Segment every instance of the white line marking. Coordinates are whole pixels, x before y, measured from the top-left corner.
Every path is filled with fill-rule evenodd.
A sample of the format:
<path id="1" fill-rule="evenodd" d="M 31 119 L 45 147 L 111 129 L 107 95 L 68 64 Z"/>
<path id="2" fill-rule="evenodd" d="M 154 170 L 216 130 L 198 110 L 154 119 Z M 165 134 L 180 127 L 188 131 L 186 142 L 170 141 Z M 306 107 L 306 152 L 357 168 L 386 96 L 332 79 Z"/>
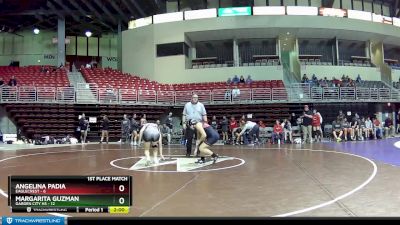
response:
<path id="1" fill-rule="evenodd" d="M 400 141 L 398 141 L 394 143 L 394 146 L 399 149 L 400 149 Z"/>
<path id="2" fill-rule="evenodd" d="M 7 198 L 8 198 L 8 194 L 6 193 L 1 189 L 0 190 L 0 194 Z"/>
<path id="3" fill-rule="evenodd" d="M 298 149 L 276 148 L 249 148 L 252 149 L 261 149 L 266 150 L 271 149 L 299 151 L 305 150 L 312 151 L 317 151 L 331 153 L 341 154 L 353 156 L 364 159 L 371 163 L 374 168 L 373 172 L 369 178 L 359 186 L 351 191 L 340 196 L 330 201 L 314 206 L 299 210 L 273 216 L 274 217 L 283 217 L 290 216 L 310 211 L 327 206 L 347 197 L 352 194 L 353 194 L 361 189 L 371 182 L 376 175 L 377 171 L 377 166 L 374 162 L 369 159 L 362 156 L 355 155 L 353 154 L 335 151 L 318 150 L 306 149 Z M 94 151 L 122 151 L 126 149 L 101 149 L 103 150 L 85 150 L 69 151 L 51 152 L 35 153 L 23 155 L 15 156 L 7 158 L 0 160 L 2 162 L 12 159 L 36 155 L 54 154 L 59 153 L 70 153 Z M 0 194 L 5 197 L 9 197 L 8 196 L 0 187 Z M 68 215 L 60 214 L 56 215 L 59 216 L 69 217 Z M 243 159 L 235 158 L 243 161 L 241 165 L 245 163 Z M 201 170 L 197 171 L 191 171 L 194 172 L 201 172 Z M 154 172 L 163 172 L 161 171 L 151 171 Z M 129 148 L 125 151 L 131 151 Z M 116 166 L 114 167 L 125 169 L 120 167 Z M 173 193 L 174 195 L 180 189 Z M 211 171 L 214 169 L 206 170 L 207 171 Z M 176 170 L 171 172 L 177 172 Z M 54 213 L 50 214 L 54 216 Z M 240 149 L 245 149 L 244 147 Z M 126 158 L 131 158 L 130 156 Z M 231 167 L 227 167 L 226 169 Z M 123 159 L 125 158 L 120 158 Z M 232 166 L 235 167 L 237 166 Z"/>
<path id="4" fill-rule="evenodd" d="M 140 215 L 138 216 L 141 217 L 143 216 L 157 207 L 172 197 L 181 190 L 185 188 L 188 185 L 194 181 L 200 174 L 196 174 L 192 179 L 187 182 L 180 188 L 162 200 L 157 203 L 149 209 L 144 212 Z"/>
<path id="5" fill-rule="evenodd" d="M 302 213 L 311 211 L 320 208 L 327 206 L 347 197 L 351 195 L 360 190 L 373 180 L 377 173 L 377 166 L 374 162 L 369 159 L 362 156 L 360 156 L 348 153 L 332 151 L 321 150 L 303 149 L 289 149 L 292 150 L 300 150 L 298 151 L 305 150 L 318 152 L 326 152 L 330 153 L 343 154 L 357 157 L 365 160 L 372 164 L 373 168 L 373 171 L 370 177 L 364 182 L 360 185 L 354 189 L 330 201 L 317 205 L 303 209 L 298 210 L 286 213 L 273 216 L 271 217 L 284 217 L 291 216 Z"/>
<path id="6" fill-rule="evenodd" d="M 81 151 L 83 150 L 78 150 L 76 151 L 69 151 L 51 152 L 33 153 L 29 154 L 16 156 L 10 157 L 3 159 L 0 160 L 0 163 L 8 160 L 18 158 L 30 156 L 39 155 L 53 154 L 64 153 L 72 153 L 81 152 L 79 153 L 90 151 L 105 151 L 103 150 L 89 150 Z M 71 216 L 63 214 L 57 213 L 47 213 L 47 214 L 56 216 L 61 217 L 71 217 Z M 0 194 L 7 198 L 8 198 L 8 194 L 6 193 L 0 188 Z M 107 151 L 115 151 L 120 150 L 122 149 L 107 149 Z M 126 149 L 129 150 L 131 149 Z"/>
<path id="7" fill-rule="evenodd" d="M 186 171 L 181 169 L 180 167 L 173 171 L 173 170 L 166 171 L 156 170 L 136 170 L 134 171 L 145 172 L 164 173 L 188 173 L 203 172 L 216 171 L 228 169 L 238 167 L 244 164 L 245 164 L 245 160 L 244 160 L 240 158 L 233 157 L 229 157 L 229 159 L 233 160 L 235 159 L 240 161 L 240 163 L 235 165 L 224 167 L 211 169 L 197 170 L 190 170 Z M 122 167 L 115 164 L 115 162 L 120 161 L 125 159 L 136 158 L 141 158 L 141 156 L 137 156 L 133 157 L 128 157 L 116 159 L 110 162 L 110 166 L 111 164 L 113 167 L 125 170 L 131 170 L 131 168 Z M 194 158 L 190 158 L 194 160 L 196 159 Z"/>
<path id="8" fill-rule="evenodd" d="M 47 213 L 47 214 L 56 216 L 61 217 L 71 217 L 71 216 L 58 213 Z M 8 198 L 8 194 L 6 193 L 1 189 L 0 190 L 0 194 L 7 198 Z"/>

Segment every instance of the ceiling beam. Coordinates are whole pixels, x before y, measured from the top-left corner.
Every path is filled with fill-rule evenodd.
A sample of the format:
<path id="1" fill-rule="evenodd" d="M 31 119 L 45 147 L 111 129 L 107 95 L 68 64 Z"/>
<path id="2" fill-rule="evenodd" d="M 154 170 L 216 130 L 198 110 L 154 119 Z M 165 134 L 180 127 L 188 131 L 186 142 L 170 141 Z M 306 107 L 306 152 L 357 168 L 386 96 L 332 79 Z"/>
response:
<path id="1" fill-rule="evenodd" d="M 97 11 L 99 10 L 97 10 L 86 0 L 82 0 L 82 1 L 87 7 L 91 12 L 93 12 L 100 21 L 104 21 L 104 17 Z M 111 28 L 109 29 L 112 29 L 113 32 L 115 32 L 115 29 Z M 113 27 L 112 24 L 111 27 Z"/>
<path id="2" fill-rule="evenodd" d="M 49 1 L 47 1 L 47 6 L 60 18 L 65 18 L 64 14 L 59 12 L 59 10 L 55 8 L 55 6 Z"/>
<path id="3" fill-rule="evenodd" d="M 107 8 L 107 6 L 106 8 L 104 4 L 103 6 L 99 0 L 94 0 L 94 1 L 100 9 L 102 9 L 108 16 L 113 23 L 116 24 L 119 22 L 117 21 L 116 21 L 114 17 Z"/>
<path id="4" fill-rule="evenodd" d="M 82 23 L 70 26 L 68 27 L 72 30 L 74 30 L 78 29 L 79 30 L 81 34 L 79 35 L 83 35 L 83 31 L 90 29 L 93 33 L 97 33 L 99 35 L 102 33 L 102 29 L 101 28 L 97 26 L 92 24 L 92 22 L 84 22 L 86 23 Z"/>
<path id="5" fill-rule="evenodd" d="M 122 12 L 121 8 L 116 5 L 115 1 L 110 1 L 111 6 L 118 12 L 121 17 L 121 18 L 126 24 L 129 22 L 129 18 L 128 20 L 127 15 Z"/>
<path id="6" fill-rule="evenodd" d="M 96 15 L 94 16 L 88 14 L 92 14 L 90 13 L 89 13 L 82 9 L 82 8 L 78 3 L 77 5 L 76 0 L 70 0 L 70 2 L 78 11 L 82 16 L 89 18 L 101 24 L 111 30 L 111 31 L 115 32 L 115 31 L 112 26 L 102 21 L 102 18 L 100 14 L 97 15 L 97 14 L 95 11 L 91 11 L 94 12 Z M 90 9 L 89 6 L 88 8 Z"/>
<path id="7" fill-rule="evenodd" d="M 140 15 L 140 17 L 145 17 L 146 15 L 143 10 L 138 3 L 134 0 L 130 1 L 138 11 Z M 130 0 L 126 0 L 128 1 Z"/>
<path id="8" fill-rule="evenodd" d="M 132 8 L 135 8 L 128 2 L 130 1 L 124 0 L 121 1 L 129 11 L 134 18 L 137 18 L 138 17 L 136 11 Z"/>
<path id="9" fill-rule="evenodd" d="M 26 11 L 18 12 L 8 11 L 8 12 L 6 11 L 1 14 L 3 16 L 26 16 L 43 15 L 48 15 L 55 14 L 48 10 L 43 11 L 33 10 L 28 10 Z"/>
<path id="10" fill-rule="evenodd" d="M 77 22 L 81 21 L 79 20 L 79 16 L 73 12 L 72 11 L 71 9 L 63 4 L 61 0 L 55 0 L 56 3 L 63 8 L 63 10 L 67 11 L 73 19 Z"/>
<path id="11" fill-rule="evenodd" d="M 396 0 L 394 6 L 394 11 L 393 9 L 395 17 L 398 17 L 400 12 L 399 7 L 399 0 Z"/>

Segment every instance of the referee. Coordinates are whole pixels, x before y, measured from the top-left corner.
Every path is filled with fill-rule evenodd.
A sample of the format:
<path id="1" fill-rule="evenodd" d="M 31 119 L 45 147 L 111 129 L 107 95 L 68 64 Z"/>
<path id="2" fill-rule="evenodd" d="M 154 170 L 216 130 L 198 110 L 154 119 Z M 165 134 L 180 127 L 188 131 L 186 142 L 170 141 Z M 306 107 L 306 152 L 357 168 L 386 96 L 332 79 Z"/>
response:
<path id="1" fill-rule="evenodd" d="M 182 120 L 183 128 L 185 131 L 185 136 L 187 140 L 186 147 L 187 150 L 186 157 L 190 157 L 192 150 L 192 144 L 193 136 L 195 131 L 194 126 L 189 122 L 192 120 L 207 122 L 207 120 L 206 111 L 204 106 L 202 103 L 198 102 L 198 95 L 193 93 L 191 101 L 185 104 L 183 112 Z M 194 153 L 196 154 L 198 145 L 200 141 L 196 140 L 196 148 Z M 199 135 L 196 136 L 199 138 Z"/>

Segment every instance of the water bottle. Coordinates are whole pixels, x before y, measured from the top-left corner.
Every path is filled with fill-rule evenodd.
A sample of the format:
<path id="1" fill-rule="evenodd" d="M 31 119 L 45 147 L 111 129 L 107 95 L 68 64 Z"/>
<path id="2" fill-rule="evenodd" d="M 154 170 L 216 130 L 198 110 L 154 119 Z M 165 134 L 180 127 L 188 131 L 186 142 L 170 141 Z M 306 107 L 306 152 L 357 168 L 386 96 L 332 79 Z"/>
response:
<path id="1" fill-rule="evenodd" d="M 280 143 L 280 139 L 278 139 L 278 145 L 280 145 L 281 141 Z"/>

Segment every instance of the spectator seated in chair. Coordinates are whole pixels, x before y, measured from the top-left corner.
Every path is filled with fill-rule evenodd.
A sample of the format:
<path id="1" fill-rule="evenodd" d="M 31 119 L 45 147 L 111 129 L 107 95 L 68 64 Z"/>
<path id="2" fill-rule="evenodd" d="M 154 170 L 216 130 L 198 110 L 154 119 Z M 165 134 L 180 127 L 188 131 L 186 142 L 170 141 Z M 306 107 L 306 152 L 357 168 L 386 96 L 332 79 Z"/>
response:
<path id="1" fill-rule="evenodd" d="M 373 129 L 374 139 L 382 139 L 383 137 L 383 132 L 381 122 L 380 123 L 379 119 L 375 118 L 373 120 Z"/>
<path id="2" fill-rule="evenodd" d="M 171 130 L 167 125 L 168 124 L 163 124 L 160 130 L 161 130 L 161 132 L 163 139 L 162 141 L 164 145 L 165 144 L 170 145 L 171 143 L 171 135 L 172 131 Z M 166 138 L 166 142 L 165 140 Z"/>
<path id="3" fill-rule="evenodd" d="M 283 143 L 283 128 L 280 123 L 277 119 L 273 129 L 272 138 L 272 144 L 276 143 L 275 142 L 275 141 L 280 140 L 281 143 Z"/>
<path id="4" fill-rule="evenodd" d="M 343 132 L 341 122 L 339 118 L 339 116 L 335 121 L 334 120 L 332 124 L 333 128 L 333 136 L 336 141 L 339 142 L 343 139 L 341 139 Z"/>
<path id="5" fill-rule="evenodd" d="M 250 75 L 249 74 L 246 80 L 246 84 L 249 84 L 250 85 L 253 81 Z"/>
<path id="6" fill-rule="evenodd" d="M 385 137 L 390 137 L 388 136 L 394 137 L 395 135 L 395 127 L 394 127 L 392 119 L 389 117 L 388 116 L 385 120 L 384 125 L 384 129 Z"/>
<path id="7" fill-rule="evenodd" d="M 234 85 L 237 85 L 239 82 L 239 77 L 238 79 L 237 75 L 235 75 L 232 80 L 231 80 Z"/>

